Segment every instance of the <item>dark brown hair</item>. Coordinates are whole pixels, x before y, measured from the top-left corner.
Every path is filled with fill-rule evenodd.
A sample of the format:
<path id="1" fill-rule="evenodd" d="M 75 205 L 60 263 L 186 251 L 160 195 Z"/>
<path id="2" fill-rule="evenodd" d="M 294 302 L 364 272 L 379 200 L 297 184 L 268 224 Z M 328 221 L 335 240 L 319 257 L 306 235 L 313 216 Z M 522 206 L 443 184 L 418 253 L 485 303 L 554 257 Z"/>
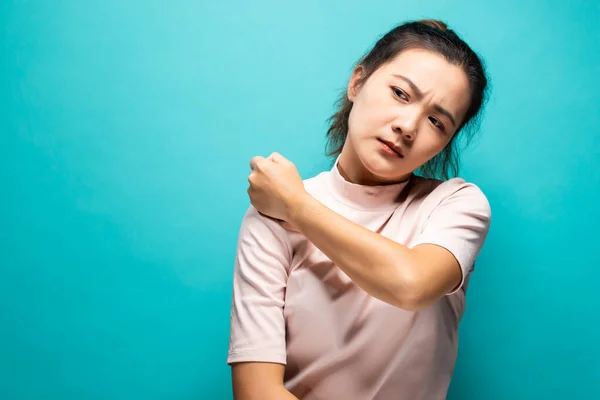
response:
<path id="1" fill-rule="evenodd" d="M 444 22 L 433 20 L 423 20 L 404 23 L 397 26 L 380 38 L 369 52 L 357 62 L 356 67 L 362 66 L 364 73 L 360 82 L 361 86 L 380 67 L 393 59 L 402 51 L 417 48 L 433 51 L 445 57 L 450 63 L 460 66 L 464 71 L 470 83 L 471 102 L 463 120 L 456 132 L 446 147 L 438 154 L 421 167 L 418 172 L 422 177 L 431 178 L 447 179 L 457 175 L 459 171 L 458 140 L 459 133 L 466 131 L 466 134 L 460 134 L 466 145 L 470 142 L 479 126 L 481 118 L 481 111 L 487 99 L 489 87 L 484 66 L 481 59 L 454 31 L 450 30 Z M 341 153 L 348 131 L 348 119 L 352 108 L 352 104 L 347 97 L 347 93 L 345 89 L 337 102 L 338 109 L 336 113 L 329 118 L 330 126 L 327 133 L 327 155 L 336 156 Z"/>

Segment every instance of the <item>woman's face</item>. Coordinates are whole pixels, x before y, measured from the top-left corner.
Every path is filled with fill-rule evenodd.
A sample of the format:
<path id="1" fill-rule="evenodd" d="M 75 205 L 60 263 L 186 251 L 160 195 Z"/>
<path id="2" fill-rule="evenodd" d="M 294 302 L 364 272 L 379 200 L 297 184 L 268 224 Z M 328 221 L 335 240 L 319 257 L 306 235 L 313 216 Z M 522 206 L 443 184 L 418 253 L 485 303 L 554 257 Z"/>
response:
<path id="1" fill-rule="evenodd" d="M 358 184 L 375 185 L 401 181 L 441 151 L 449 142 L 460 125 L 469 106 L 470 98 L 468 79 L 461 67 L 449 63 L 446 58 L 428 50 L 410 49 L 403 52 L 373 73 L 361 86 L 359 81 L 363 73 L 362 66 L 355 69 L 348 86 L 348 98 L 353 104 L 348 123 L 348 135 L 340 156 L 339 165 L 346 178 Z"/>

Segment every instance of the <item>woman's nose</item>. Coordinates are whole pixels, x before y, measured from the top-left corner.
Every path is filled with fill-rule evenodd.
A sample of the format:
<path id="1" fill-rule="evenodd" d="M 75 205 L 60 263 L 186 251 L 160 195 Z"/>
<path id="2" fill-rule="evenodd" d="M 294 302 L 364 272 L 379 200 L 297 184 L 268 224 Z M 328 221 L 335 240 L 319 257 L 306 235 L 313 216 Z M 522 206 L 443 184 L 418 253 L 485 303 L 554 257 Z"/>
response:
<path id="1" fill-rule="evenodd" d="M 394 132 L 401 135 L 405 140 L 412 141 L 416 138 L 417 130 L 417 121 L 416 123 L 417 118 L 413 116 L 406 116 L 402 117 L 398 117 L 394 123 L 393 128 Z"/>

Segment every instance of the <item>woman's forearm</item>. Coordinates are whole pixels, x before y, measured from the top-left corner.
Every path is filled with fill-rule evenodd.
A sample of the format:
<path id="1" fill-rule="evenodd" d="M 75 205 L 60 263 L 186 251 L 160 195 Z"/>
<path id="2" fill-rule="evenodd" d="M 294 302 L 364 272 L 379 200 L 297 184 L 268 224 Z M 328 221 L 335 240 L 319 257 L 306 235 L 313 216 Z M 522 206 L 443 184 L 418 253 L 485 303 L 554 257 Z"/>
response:
<path id="1" fill-rule="evenodd" d="M 408 248 L 394 241 L 351 221 L 331 210 L 308 194 L 295 200 L 291 206 L 289 222 L 303 234 L 353 280 L 360 287 L 372 296 L 388 303 L 402 307 L 413 289 L 414 275 L 414 258 Z"/>

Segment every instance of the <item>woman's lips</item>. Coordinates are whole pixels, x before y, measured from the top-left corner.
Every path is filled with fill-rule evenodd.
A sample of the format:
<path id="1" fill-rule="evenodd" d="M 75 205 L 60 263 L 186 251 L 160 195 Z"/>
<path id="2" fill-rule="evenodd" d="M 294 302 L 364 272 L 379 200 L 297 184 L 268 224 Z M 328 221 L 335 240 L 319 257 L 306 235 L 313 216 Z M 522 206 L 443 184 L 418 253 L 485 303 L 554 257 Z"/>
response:
<path id="1" fill-rule="evenodd" d="M 391 142 L 382 139 L 378 139 L 382 146 L 381 146 L 383 151 L 384 151 L 388 154 L 397 156 L 401 158 L 403 158 L 402 149 L 398 146 Z"/>

